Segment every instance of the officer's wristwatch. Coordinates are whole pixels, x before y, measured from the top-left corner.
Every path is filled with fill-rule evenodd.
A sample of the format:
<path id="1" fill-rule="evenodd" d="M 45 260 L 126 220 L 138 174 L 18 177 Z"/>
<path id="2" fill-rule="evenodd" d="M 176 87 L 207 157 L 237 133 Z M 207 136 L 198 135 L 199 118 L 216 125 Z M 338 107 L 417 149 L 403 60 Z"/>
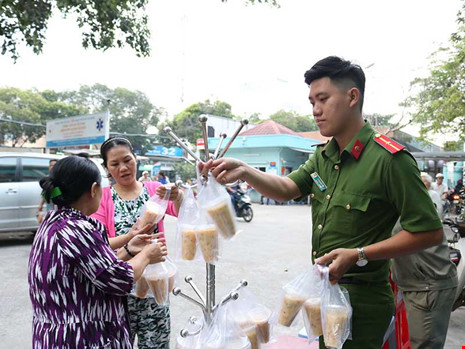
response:
<path id="1" fill-rule="evenodd" d="M 362 267 L 366 266 L 368 262 L 365 252 L 364 248 L 362 246 L 361 248 L 357 248 L 358 256 L 358 261 L 356 262 L 357 266 Z"/>

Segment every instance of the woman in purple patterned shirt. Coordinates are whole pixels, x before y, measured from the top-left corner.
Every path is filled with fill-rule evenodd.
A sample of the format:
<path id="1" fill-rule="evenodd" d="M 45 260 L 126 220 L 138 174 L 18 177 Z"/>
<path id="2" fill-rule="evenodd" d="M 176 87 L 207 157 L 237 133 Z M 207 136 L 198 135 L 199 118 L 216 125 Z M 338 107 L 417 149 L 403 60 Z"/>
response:
<path id="1" fill-rule="evenodd" d="M 58 206 L 58 210 L 48 212 L 35 237 L 30 254 L 28 273 L 31 300 L 33 307 L 33 348 L 132 348 L 124 302 L 125 297 L 130 291 L 134 282 L 139 278 L 147 265 L 163 261 L 166 254 L 166 247 L 161 243 L 150 243 L 153 237 L 144 233 L 153 231 L 154 227 L 149 225 L 141 229 L 136 237 L 129 243 L 133 253 L 138 252 L 135 257 L 126 262 L 118 259 L 109 246 L 106 231 L 102 224 L 89 216 L 98 209 L 102 193 L 100 173 L 95 164 L 87 158 L 76 156 L 71 156 L 58 161 L 49 175 L 40 181 L 44 196 L 47 202 L 51 201 Z"/>

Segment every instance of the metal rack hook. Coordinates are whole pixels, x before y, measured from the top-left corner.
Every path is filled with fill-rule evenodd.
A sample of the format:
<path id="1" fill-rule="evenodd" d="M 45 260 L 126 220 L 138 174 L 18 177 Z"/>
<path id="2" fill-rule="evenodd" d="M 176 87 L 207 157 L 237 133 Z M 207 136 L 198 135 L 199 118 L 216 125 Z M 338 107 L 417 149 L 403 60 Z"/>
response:
<path id="1" fill-rule="evenodd" d="M 203 114 L 199 116 L 199 121 L 201 122 L 202 126 L 203 137 L 204 141 L 205 153 L 205 161 L 207 162 L 209 160 L 210 156 L 208 144 L 208 140 L 207 123 L 208 117 L 205 115 Z"/>
<path id="2" fill-rule="evenodd" d="M 203 162 L 187 145 L 173 133 L 171 127 L 168 126 L 163 129 L 163 132 L 168 135 L 180 146 L 186 151 L 194 158 L 198 161 L 201 162 Z"/>
<path id="3" fill-rule="evenodd" d="M 213 159 L 217 159 L 218 158 L 218 154 L 222 144 L 224 140 L 227 136 L 228 135 L 224 132 L 221 132 L 219 136 L 220 138 L 217 146 L 213 155 Z"/>
<path id="4" fill-rule="evenodd" d="M 244 126 L 248 124 L 250 122 L 246 119 L 242 119 L 244 120 L 241 120 L 241 123 L 232 136 L 228 143 L 218 156 L 218 158 L 219 158 L 223 157 L 230 147 Z"/>

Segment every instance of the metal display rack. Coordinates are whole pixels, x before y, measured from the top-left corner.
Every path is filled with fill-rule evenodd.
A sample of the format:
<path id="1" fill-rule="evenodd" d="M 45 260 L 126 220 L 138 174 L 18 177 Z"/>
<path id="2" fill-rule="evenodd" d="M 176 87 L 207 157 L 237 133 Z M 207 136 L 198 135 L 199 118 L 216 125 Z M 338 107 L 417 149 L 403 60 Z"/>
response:
<path id="1" fill-rule="evenodd" d="M 203 313 L 206 324 L 211 324 L 213 316 L 218 307 L 232 300 L 238 299 L 239 295 L 237 291 L 248 284 L 246 280 L 242 280 L 238 285 L 217 304 L 215 301 L 215 265 L 210 263 L 206 263 L 206 296 L 205 298 L 194 282 L 192 276 L 186 276 L 184 281 L 192 287 L 199 299 L 199 301 L 186 294 L 177 286 L 172 292 L 174 296 L 180 296 L 186 299 L 192 303 L 200 307 Z M 226 146 L 220 150 L 224 139 L 228 136 L 224 133 L 221 133 L 219 142 L 213 154 L 210 154 L 208 145 L 207 124 L 208 116 L 202 115 L 198 118 L 202 125 L 203 136 L 205 147 L 205 161 L 212 159 L 218 159 L 224 156 L 244 126 L 248 124 L 248 119 L 243 119 Z M 176 143 L 195 159 L 199 162 L 203 162 L 182 140 L 173 133 L 171 127 L 164 127 L 164 133 L 171 137 Z M 181 337 L 196 335 L 201 332 L 202 326 L 197 330 L 190 332 L 186 329 L 181 330 Z M 208 185 L 208 178 L 202 176 L 200 179 L 204 185 Z M 238 182 L 227 184 L 227 186 L 234 186 Z M 194 321 L 195 317 L 191 317 L 190 322 Z"/>

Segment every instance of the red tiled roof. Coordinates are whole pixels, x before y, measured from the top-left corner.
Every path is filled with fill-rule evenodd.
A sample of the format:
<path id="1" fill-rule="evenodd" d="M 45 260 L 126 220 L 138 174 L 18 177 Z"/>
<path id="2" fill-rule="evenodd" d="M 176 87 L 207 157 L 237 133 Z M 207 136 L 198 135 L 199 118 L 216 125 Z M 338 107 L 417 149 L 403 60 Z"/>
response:
<path id="1" fill-rule="evenodd" d="M 322 136 L 320 132 L 318 131 L 311 131 L 309 132 L 299 132 L 299 136 L 300 135 L 303 137 L 307 138 L 324 142 L 329 140 L 333 137 L 328 137 Z"/>
<path id="2" fill-rule="evenodd" d="M 272 120 L 268 120 L 268 121 L 261 123 L 250 129 L 240 133 L 239 136 L 265 135 L 286 134 L 302 137 L 300 134 L 276 122 Z"/>

